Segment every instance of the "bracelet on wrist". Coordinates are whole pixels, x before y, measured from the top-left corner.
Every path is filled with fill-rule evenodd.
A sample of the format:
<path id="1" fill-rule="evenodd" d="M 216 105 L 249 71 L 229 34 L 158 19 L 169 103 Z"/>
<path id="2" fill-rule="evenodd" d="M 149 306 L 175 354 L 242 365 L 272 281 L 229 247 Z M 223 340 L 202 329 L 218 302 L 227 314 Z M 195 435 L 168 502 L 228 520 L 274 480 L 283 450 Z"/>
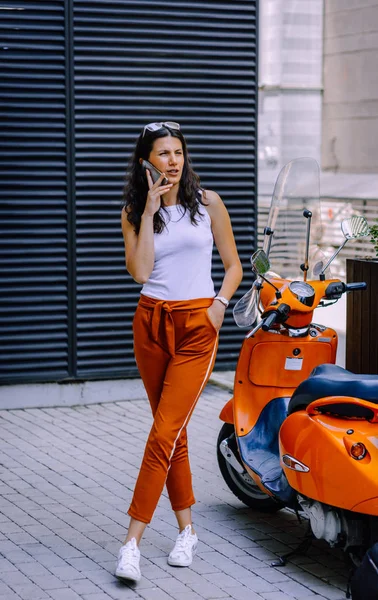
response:
<path id="1" fill-rule="evenodd" d="M 214 300 L 218 300 L 219 301 L 227 308 L 229 304 L 229 299 L 228 301 L 225 297 L 217 295 L 217 296 L 214 297 Z"/>

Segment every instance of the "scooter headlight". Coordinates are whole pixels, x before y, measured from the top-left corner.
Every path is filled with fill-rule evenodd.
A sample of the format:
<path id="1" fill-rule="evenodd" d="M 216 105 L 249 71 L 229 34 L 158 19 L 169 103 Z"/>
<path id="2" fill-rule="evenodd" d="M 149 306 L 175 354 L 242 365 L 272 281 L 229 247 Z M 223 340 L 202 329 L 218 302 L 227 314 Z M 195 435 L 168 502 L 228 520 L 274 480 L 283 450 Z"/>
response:
<path id="1" fill-rule="evenodd" d="M 299 301 L 303 304 L 310 307 L 313 305 L 315 296 L 315 291 L 313 287 L 309 284 L 305 282 L 299 281 L 294 281 L 289 284 L 289 288 L 291 292 L 297 299 Z"/>

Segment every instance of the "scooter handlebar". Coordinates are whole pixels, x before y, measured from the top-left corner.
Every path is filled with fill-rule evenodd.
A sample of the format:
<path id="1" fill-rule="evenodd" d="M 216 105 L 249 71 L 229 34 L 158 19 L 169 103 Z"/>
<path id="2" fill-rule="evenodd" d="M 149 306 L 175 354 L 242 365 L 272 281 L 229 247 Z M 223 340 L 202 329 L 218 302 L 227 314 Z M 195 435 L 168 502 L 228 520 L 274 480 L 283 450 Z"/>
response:
<path id="1" fill-rule="evenodd" d="M 363 290 L 367 288 L 367 284 L 364 282 L 358 282 L 346 284 L 346 283 L 339 281 L 334 281 L 329 284 L 325 292 L 326 299 L 331 300 L 336 300 L 341 298 L 342 294 L 348 292 L 359 290 Z"/>
<path id="2" fill-rule="evenodd" d="M 278 317 L 278 313 L 275 310 L 270 312 L 268 316 L 264 318 L 264 320 L 262 326 L 263 331 L 268 331 L 276 322 Z"/>
<path id="3" fill-rule="evenodd" d="M 355 282 L 353 283 L 345 284 L 345 292 L 348 292 L 358 290 L 363 290 L 367 289 L 367 285 L 366 282 Z"/>

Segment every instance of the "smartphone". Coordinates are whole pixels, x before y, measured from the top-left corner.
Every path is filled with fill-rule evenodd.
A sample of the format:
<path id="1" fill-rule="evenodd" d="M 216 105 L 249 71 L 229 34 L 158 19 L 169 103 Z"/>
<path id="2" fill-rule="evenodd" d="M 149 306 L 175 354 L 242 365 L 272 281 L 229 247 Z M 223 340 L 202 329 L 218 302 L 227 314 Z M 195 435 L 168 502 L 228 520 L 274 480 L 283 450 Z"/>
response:
<path id="1" fill-rule="evenodd" d="M 144 169 L 148 169 L 150 172 L 154 184 L 161 177 L 162 173 L 161 171 L 160 171 L 148 161 L 146 160 L 142 160 L 141 158 L 141 164 Z M 167 185 L 169 180 L 165 177 L 164 177 L 161 183 L 161 185 Z"/>

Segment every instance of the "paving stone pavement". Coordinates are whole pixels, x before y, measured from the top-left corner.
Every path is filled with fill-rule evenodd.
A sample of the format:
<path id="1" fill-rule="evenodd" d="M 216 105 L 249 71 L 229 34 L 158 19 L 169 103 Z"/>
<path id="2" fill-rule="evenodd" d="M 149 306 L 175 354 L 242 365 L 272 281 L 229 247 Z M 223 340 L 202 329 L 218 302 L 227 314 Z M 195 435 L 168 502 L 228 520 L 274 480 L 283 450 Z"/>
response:
<path id="1" fill-rule="evenodd" d="M 299 524 L 295 515 L 285 510 L 271 516 L 248 509 L 233 496 L 221 478 L 216 461 L 216 440 L 220 427 L 218 412 L 230 395 L 226 390 L 208 386 L 202 395 L 189 426 L 190 453 L 197 503 L 193 508 L 194 520 L 200 541 L 197 555 L 191 567 L 181 569 L 168 566 L 167 558 L 177 534 L 174 517 L 165 492 L 141 545 L 143 578 L 135 587 L 119 582 L 113 575 L 115 559 L 128 522 L 127 510 L 151 421 L 147 399 L 66 408 L 0 410 L 0 600 L 125 600 L 142 598 L 146 600 L 286 600 L 293 598 L 300 600 L 341 600 L 345 598 L 346 570 L 341 553 L 320 542 L 315 543 L 306 556 L 299 556 L 283 568 L 270 568 L 270 560 L 296 546 L 304 534 L 306 524 Z"/>

